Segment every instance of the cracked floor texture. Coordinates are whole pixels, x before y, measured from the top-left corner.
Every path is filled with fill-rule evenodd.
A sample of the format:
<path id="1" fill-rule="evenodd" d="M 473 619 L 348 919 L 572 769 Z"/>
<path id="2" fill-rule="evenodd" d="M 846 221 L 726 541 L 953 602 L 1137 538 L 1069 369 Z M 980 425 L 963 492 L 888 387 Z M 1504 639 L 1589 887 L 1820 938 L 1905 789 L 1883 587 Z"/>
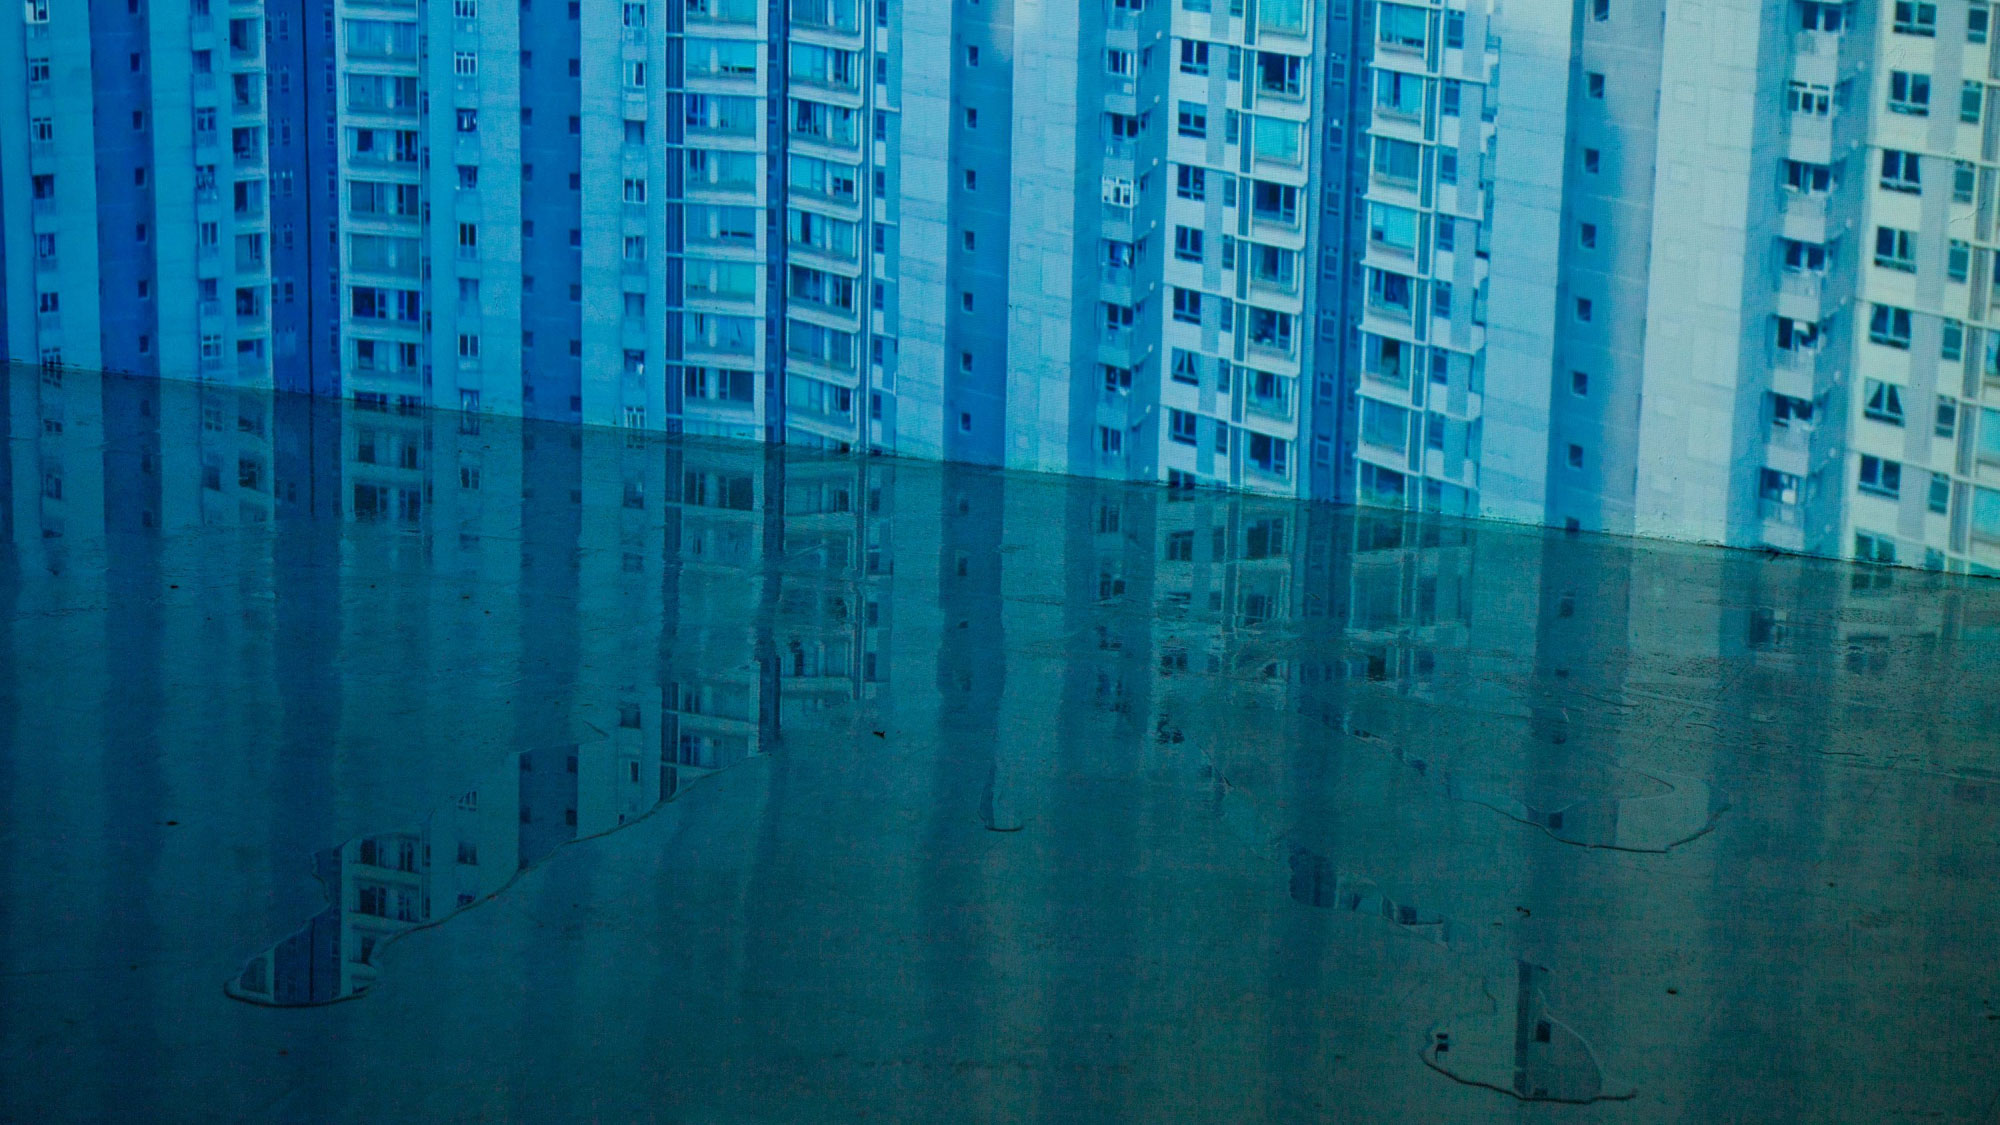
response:
<path id="1" fill-rule="evenodd" d="M 746 447 L 438 413 L 399 414 L 216 388 L 24 373 L 6 381 L 0 565 L 0 1120 L 1058 1120 L 1990 1121 L 2000 1105 L 2000 581 L 1111 483 Z"/>

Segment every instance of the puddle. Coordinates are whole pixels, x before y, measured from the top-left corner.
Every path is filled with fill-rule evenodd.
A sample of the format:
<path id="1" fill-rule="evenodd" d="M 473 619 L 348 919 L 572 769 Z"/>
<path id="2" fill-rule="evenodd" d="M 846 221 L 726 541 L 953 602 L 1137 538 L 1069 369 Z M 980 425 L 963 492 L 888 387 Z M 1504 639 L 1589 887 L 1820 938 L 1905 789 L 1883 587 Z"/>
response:
<path id="1" fill-rule="evenodd" d="M 1572 768 L 1562 774 L 1475 772 L 1414 755 L 1382 736 L 1364 729 L 1347 727 L 1346 735 L 1383 749 L 1420 776 L 1439 784 L 1449 799 L 1477 805 L 1538 828 L 1560 842 L 1589 848 L 1662 853 L 1713 832 L 1730 803 L 1719 791 L 1702 781 L 1638 770 L 1585 751 L 1574 754 Z"/>
<path id="2" fill-rule="evenodd" d="M 1540 794 L 1521 796 L 1519 789 L 1533 788 L 1532 779 L 1504 779 L 1444 773 L 1445 789 L 1451 799 L 1479 805 L 1540 829 L 1558 841 L 1583 847 L 1661 854 L 1713 831 L 1729 803 L 1707 784 L 1693 779 L 1666 777 L 1614 766 L 1612 772 L 1651 791 L 1619 796 L 1563 795 L 1556 786 L 1542 787 Z"/>
<path id="3" fill-rule="evenodd" d="M 638 740 L 607 740 L 528 751 L 508 758 L 474 788 L 434 806 L 421 825 L 406 831 L 368 835 L 316 853 L 312 865 L 331 902 L 297 931 L 249 960 L 224 991 L 237 1000 L 281 1007 L 322 1005 L 356 997 L 375 983 L 383 950 L 402 935 L 434 926 L 500 893 L 523 873 L 569 843 L 617 831 L 672 800 L 686 785 L 713 770 L 643 761 Z"/>
<path id="4" fill-rule="evenodd" d="M 1457 1081 L 1500 1091 L 1525 1101 L 1573 1103 L 1631 1099 L 1637 1091 L 1607 1078 L 1592 1046 L 1551 1011 L 1546 992 L 1549 976 L 1547 969 L 1526 961 L 1517 961 L 1511 997 L 1495 1000 L 1492 1012 L 1469 1015 L 1432 1028 L 1421 1055 L 1428 1066 Z"/>

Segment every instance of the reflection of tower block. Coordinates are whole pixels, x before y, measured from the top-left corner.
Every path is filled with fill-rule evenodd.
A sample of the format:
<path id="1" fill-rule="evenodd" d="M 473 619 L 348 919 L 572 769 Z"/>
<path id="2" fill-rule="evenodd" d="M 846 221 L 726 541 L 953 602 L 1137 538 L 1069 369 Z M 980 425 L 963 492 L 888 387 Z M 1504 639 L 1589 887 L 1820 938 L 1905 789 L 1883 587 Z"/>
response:
<path id="1" fill-rule="evenodd" d="M 414 524 L 421 523 L 431 490 L 426 475 L 429 448 L 426 415 L 405 412 L 393 413 L 372 403 L 358 403 L 347 411 L 342 426 L 344 449 L 343 475 L 347 486 L 348 515 L 357 519 L 372 519 Z"/>
<path id="2" fill-rule="evenodd" d="M 1473 572 L 1469 535 L 1464 527 L 1414 515 L 1363 511 L 1355 515 L 1354 544 L 1346 601 L 1350 608 L 1346 631 L 1360 650 L 1346 672 L 1352 678 L 1395 683 L 1421 695 L 1436 673 L 1439 657 L 1461 662 L 1470 642 L 1469 599 Z"/>
<path id="3" fill-rule="evenodd" d="M 668 683 L 663 693 L 662 761 L 672 779 L 668 793 L 697 778 L 727 768 L 763 751 L 762 679 L 753 667 L 726 679 L 719 677 L 696 683 Z"/>
<path id="4" fill-rule="evenodd" d="M 1545 989 L 1549 974 L 1545 968 L 1521 961 L 1517 967 L 1514 1092 L 1527 1099 L 1581 1102 L 1593 1100 L 1602 1093 L 1602 1072 L 1587 1043 L 1571 1029 L 1548 1015 Z"/>
<path id="5" fill-rule="evenodd" d="M 811 713 L 839 707 L 860 694 L 876 662 L 867 653 L 868 577 L 886 578 L 889 562 L 883 523 L 868 517 L 868 467 L 847 460 L 793 462 L 787 465 L 782 505 L 783 554 L 787 564 L 778 586 L 777 656 L 786 712 Z"/>
<path id="6" fill-rule="evenodd" d="M 343 964 L 343 994 L 366 988 L 376 975 L 375 950 L 398 933 L 428 921 L 431 916 L 428 845 L 422 837 L 410 834 L 393 834 L 352 840 L 340 848 L 335 863 L 342 895 L 342 930 L 339 943 Z"/>

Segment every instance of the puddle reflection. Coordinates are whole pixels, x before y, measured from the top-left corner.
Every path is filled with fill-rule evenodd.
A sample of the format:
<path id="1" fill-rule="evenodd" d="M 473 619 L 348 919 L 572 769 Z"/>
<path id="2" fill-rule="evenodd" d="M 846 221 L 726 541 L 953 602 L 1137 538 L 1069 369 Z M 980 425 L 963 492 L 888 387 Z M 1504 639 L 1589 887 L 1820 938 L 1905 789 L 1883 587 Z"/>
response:
<path id="1" fill-rule="evenodd" d="M 1031 906 L 979 923 L 1012 943 L 1046 912 L 1118 931 L 1104 959 L 1123 967 L 1181 947 L 1118 887 L 1159 878 L 1161 902 L 1213 902 L 1251 953 L 1298 965 L 1367 956 L 1356 973 L 1413 974 L 1393 1037 L 1445 1076 L 1526 1099 L 1577 1102 L 1631 1095 L 1630 1015 L 1582 968 L 1638 939 L 1587 905 L 1649 910 L 1656 871 L 1765 871 L 1773 855 L 1852 855 L 1872 832 L 1835 793 L 1847 777 L 1940 780 L 1952 795 L 1946 811 L 1867 793 L 1869 814 L 1905 816 L 1926 840 L 1987 824 L 1999 804 L 1989 710 L 2000 660 L 2000 594 L 1978 580 L 1826 563 L 1298 503 L 450 414 L 390 411 L 202 386 L 19 373 L 6 388 L 0 517 L 8 652 L 0 680 L 13 738 L 0 752 L 17 792 L 56 793 L 17 870 L 54 869 L 37 841 L 87 839 L 102 810 L 34 770 L 93 741 L 173 749 L 159 764 L 121 775 L 114 816 L 191 836 L 201 816 L 162 804 L 191 797 L 280 822 L 270 884 L 242 882 L 222 922 L 198 919 L 202 942 L 231 949 L 229 996 L 279 1007 L 329 1004 L 396 981 L 391 943 L 495 897 L 565 847 L 633 825 L 707 775 L 755 759 L 851 767 L 854 791 L 815 799 L 861 817 L 896 802 L 913 835 L 880 843 L 898 873 L 947 903 L 960 872 L 993 870 L 968 896 L 1026 893 Z M 1991 880 L 1977 841 L 1927 859 L 1931 894 L 1888 865 L 1873 875 L 1870 910 L 1916 912 L 1912 903 L 1980 901 Z M 310 875 L 325 889 L 325 909 L 266 920 L 249 897 Z M 1823 928 L 1881 963 L 1905 930 L 1840 922 Z M 1764 923 L 1732 898 L 1685 929 L 1706 937 Z M 152 837 L 88 862 L 115 873 L 174 846 Z M 926 931 L 948 946 L 988 939 L 955 918 Z M 1717 956 L 1712 972 L 1751 981 L 1766 968 Z M 1823 876 L 1803 858 L 1784 877 L 1815 895 Z"/>

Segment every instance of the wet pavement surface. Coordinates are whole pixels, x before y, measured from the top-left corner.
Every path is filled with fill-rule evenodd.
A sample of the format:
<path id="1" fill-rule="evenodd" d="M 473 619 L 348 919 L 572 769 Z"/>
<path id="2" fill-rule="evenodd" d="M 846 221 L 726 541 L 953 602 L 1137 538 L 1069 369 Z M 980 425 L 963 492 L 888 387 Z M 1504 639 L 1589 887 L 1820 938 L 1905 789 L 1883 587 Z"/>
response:
<path id="1" fill-rule="evenodd" d="M 1424 517 L 436 413 L 399 413 L 213 388 L 22 372 L 6 378 L 0 603 L 0 1120 L 1189 1120 L 1992 1121 L 2000 1109 L 2000 581 Z"/>

